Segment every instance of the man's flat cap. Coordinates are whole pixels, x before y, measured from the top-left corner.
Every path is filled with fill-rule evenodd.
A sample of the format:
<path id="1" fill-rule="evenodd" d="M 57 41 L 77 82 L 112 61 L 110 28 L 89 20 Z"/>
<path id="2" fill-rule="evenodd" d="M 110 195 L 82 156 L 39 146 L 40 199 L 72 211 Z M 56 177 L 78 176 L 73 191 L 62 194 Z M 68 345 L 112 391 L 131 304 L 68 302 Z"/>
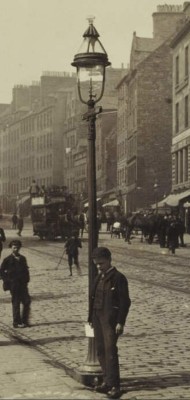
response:
<path id="1" fill-rule="evenodd" d="M 111 253 L 109 249 L 105 247 L 98 247 L 94 249 L 92 254 L 92 258 L 104 258 L 109 259 L 111 257 Z"/>

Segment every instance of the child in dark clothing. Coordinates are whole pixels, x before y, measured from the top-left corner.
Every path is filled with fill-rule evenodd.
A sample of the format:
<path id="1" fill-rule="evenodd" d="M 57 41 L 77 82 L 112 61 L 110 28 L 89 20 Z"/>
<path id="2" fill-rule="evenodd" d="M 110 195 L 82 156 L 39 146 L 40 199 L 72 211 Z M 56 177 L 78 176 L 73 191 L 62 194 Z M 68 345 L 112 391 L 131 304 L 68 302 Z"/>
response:
<path id="1" fill-rule="evenodd" d="M 3 290 L 10 290 L 12 301 L 13 327 L 16 328 L 22 328 L 29 327 L 29 319 L 31 298 L 29 294 L 28 288 L 28 284 L 30 280 L 29 267 L 28 267 L 26 258 L 19 252 L 22 245 L 21 240 L 12 240 L 9 246 L 13 252 L 4 259 L 1 265 L 0 272 L 0 276 L 3 281 Z M 22 304 L 23 305 L 22 314 L 20 309 Z"/>
<path id="2" fill-rule="evenodd" d="M 76 265 L 78 273 L 80 274 L 81 272 L 80 265 L 79 267 L 79 262 L 78 258 L 79 254 L 78 248 L 82 248 L 82 244 L 80 239 L 79 239 L 77 235 L 73 235 L 69 238 L 68 238 L 65 244 L 65 247 L 66 253 L 68 256 L 68 263 L 70 271 L 70 276 L 72 276 L 72 267 L 73 263 Z"/>

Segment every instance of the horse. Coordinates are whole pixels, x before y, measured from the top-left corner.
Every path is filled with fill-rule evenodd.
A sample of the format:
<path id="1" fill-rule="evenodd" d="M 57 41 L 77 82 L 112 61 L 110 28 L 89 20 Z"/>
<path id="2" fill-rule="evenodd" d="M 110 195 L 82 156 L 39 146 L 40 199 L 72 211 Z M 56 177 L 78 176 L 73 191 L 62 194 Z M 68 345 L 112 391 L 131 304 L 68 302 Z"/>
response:
<path id="1" fill-rule="evenodd" d="M 123 229 L 125 232 L 125 241 L 129 243 L 131 243 L 131 235 L 133 231 L 141 231 L 141 242 L 143 241 L 143 237 L 146 235 L 145 228 L 146 224 L 144 215 L 140 213 L 137 213 L 132 215 L 124 217 L 123 216 L 122 223 Z"/>
<path id="2" fill-rule="evenodd" d="M 141 237 L 140 239 L 142 243 L 144 238 L 150 244 L 152 244 L 155 236 L 159 234 L 160 228 L 163 218 L 163 216 L 156 214 L 150 213 L 152 214 L 150 214 L 137 213 L 133 215 L 125 218 L 125 230 L 126 232 L 125 237 L 125 241 L 130 242 L 131 235 L 133 231 L 141 230 Z"/>

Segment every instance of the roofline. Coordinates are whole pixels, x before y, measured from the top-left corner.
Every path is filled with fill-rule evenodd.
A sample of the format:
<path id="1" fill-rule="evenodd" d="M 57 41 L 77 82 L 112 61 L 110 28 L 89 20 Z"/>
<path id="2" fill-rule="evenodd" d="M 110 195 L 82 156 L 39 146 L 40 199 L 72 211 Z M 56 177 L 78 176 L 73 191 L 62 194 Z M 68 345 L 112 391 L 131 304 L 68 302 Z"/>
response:
<path id="1" fill-rule="evenodd" d="M 170 46 L 171 38 L 169 37 L 151 52 L 139 63 L 137 65 L 135 69 L 129 72 L 129 73 L 126 77 L 126 82 L 130 82 L 131 79 L 137 74 L 139 70 L 143 65 L 145 63 L 154 55 L 156 51 L 157 51 L 162 47 L 167 45 Z"/>
<path id="2" fill-rule="evenodd" d="M 177 47 L 176 46 L 181 39 L 190 31 L 190 20 L 188 20 L 188 21 L 178 32 L 171 40 L 170 45 L 171 48 Z"/>
<path id="3" fill-rule="evenodd" d="M 131 79 L 132 78 L 135 76 L 138 69 L 138 65 L 137 68 L 133 69 L 134 70 L 129 70 L 128 74 L 126 75 L 125 76 L 119 83 L 116 87 L 116 89 L 120 89 L 119 88 L 122 84 L 122 83 L 126 81 L 127 82 L 129 82 Z"/>

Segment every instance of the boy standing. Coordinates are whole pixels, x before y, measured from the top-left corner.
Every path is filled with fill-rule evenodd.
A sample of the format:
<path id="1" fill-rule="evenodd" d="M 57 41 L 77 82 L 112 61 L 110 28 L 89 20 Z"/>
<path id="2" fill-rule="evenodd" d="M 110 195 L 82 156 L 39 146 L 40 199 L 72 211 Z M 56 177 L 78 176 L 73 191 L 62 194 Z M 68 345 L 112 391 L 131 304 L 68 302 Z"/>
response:
<path id="1" fill-rule="evenodd" d="M 23 328 L 29 326 L 29 319 L 30 307 L 31 299 L 28 290 L 28 283 L 30 279 L 29 270 L 26 258 L 18 252 L 22 245 L 21 240 L 12 240 L 9 245 L 12 251 L 10 255 L 4 259 L 0 268 L 0 277 L 2 278 L 4 290 L 10 290 L 12 301 L 13 323 L 13 328 Z M 22 317 L 20 311 L 20 307 L 21 303 L 23 306 Z"/>
<path id="2" fill-rule="evenodd" d="M 68 256 L 68 263 L 70 271 L 70 276 L 72 276 L 72 267 L 73 263 L 76 265 L 78 273 L 81 273 L 81 268 L 80 270 L 79 262 L 78 258 L 79 254 L 78 248 L 82 248 L 82 244 L 81 241 L 76 234 L 74 234 L 69 238 L 68 238 L 65 244 L 65 247 L 66 253 Z"/>
<path id="3" fill-rule="evenodd" d="M 106 393 L 110 399 L 117 399 L 121 396 L 120 385 L 120 372 L 117 342 L 119 337 L 123 332 L 124 327 L 131 303 L 129 295 L 128 284 L 127 278 L 112 265 L 111 253 L 109 249 L 104 247 L 98 247 L 93 250 L 92 258 L 99 271 L 99 273 L 94 280 L 92 290 L 90 294 L 90 301 L 88 322 L 93 326 L 97 348 L 97 355 L 103 374 L 103 383 L 95 388 L 96 391 L 102 393 Z"/>

